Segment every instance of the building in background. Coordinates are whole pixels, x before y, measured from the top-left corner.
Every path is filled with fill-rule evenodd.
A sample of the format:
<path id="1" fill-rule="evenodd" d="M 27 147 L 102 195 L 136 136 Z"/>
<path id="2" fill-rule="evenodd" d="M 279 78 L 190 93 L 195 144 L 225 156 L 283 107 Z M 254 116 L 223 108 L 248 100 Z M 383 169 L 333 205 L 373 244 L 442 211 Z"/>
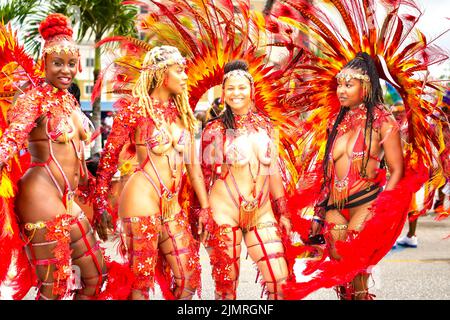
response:
<path id="1" fill-rule="evenodd" d="M 82 110 L 89 114 L 92 110 L 91 99 L 91 95 L 93 91 L 94 83 L 94 77 L 93 73 L 94 67 L 94 48 L 95 44 L 93 40 L 88 40 L 81 41 L 80 46 L 80 50 L 82 70 L 77 76 L 76 80 L 81 92 L 81 104 Z M 194 111 L 203 111 L 209 108 L 214 100 L 216 98 L 221 96 L 221 90 L 220 85 L 212 88 L 201 98 Z M 102 113 L 102 119 L 105 117 L 108 111 L 113 111 L 113 103 L 119 98 L 115 95 L 106 93 L 105 86 L 102 91 L 101 107 Z M 249 2 L 252 10 L 263 11 L 266 4 L 266 0 L 253 0 Z M 283 58 L 284 54 L 283 52 L 276 52 L 276 48 L 273 52 L 271 59 L 275 64 L 277 60 Z M 106 55 L 102 56 L 102 69 L 108 65 L 111 61 L 111 58 Z M 141 9 L 141 15 L 147 12 Z M 106 83 L 106 89 L 109 84 Z"/>

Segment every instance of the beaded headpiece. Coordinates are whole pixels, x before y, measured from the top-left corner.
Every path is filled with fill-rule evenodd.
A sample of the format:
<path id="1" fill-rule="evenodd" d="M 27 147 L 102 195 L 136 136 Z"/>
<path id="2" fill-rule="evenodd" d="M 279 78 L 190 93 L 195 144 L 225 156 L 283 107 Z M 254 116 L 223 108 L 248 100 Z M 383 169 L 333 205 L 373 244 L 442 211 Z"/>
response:
<path id="1" fill-rule="evenodd" d="M 343 79 L 347 82 L 351 80 L 352 79 L 357 79 L 362 81 L 362 87 L 364 91 L 364 97 L 365 99 L 369 99 L 372 94 L 372 88 L 369 76 L 368 75 L 361 72 L 358 72 L 358 69 L 345 68 L 339 72 L 336 76 L 336 79 Z"/>
<path id="2" fill-rule="evenodd" d="M 51 40 L 46 42 L 44 46 L 43 51 L 44 54 L 48 54 L 65 52 L 66 54 L 70 53 L 74 55 L 79 55 L 79 49 L 75 42 L 67 37 L 63 36 L 57 36 L 59 37 L 55 37 Z"/>
<path id="3" fill-rule="evenodd" d="M 144 60 L 143 69 L 149 69 L 154 71 L 166 68 L 168 66 L 176 64 L 184 65 L 186 64 L 186 60 L 181 54 L 177 48 L 172 46 L 160 46 L 152 48 L 148 53 Z"/>
<path id="4" fill-rule="evenodd" d="M 251 74 L 248 72 L 244 70 L 240 69 L 236 69 L 226 73 L 223 78 L 223 85 L 227 79 L 232 76 L 243 76 L 247 78 L 250 82 L 252 86 L 254 84 L 254 80 Z"/>
<path id="5" fill-rule="evenodd" d="M 345 81 L 349 81 L 352 79 L 357 79 L 366 82 L 370 82 L 370 79 L 368 75 L 366 74 L 354 72 L 349 72 L 349 70 L 347 69 L 345 69 L 341 71 L 336 75 L 336 79 L 345 79 Z"/>

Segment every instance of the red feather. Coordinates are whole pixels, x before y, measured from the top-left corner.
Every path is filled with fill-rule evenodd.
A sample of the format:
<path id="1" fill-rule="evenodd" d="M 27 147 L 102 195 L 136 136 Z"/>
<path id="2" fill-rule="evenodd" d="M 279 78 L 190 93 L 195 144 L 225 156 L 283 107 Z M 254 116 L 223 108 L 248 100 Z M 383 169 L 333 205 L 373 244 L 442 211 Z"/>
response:
<path id="1" fill-rule="evenodd" d="M 304 275 L 314 272 L 319 273 L 310 280 L 305 282 L 289 282 L 283 288 L 286 299 L 302 299 L 317 289 L 325 287 L 327 288 L 350 281 L 359 273 L 377 264 L 389 251 L 400 234 L 406 219 L 412 194 L 418 190 L 423 183 L 428 178 L 427 171 L 423 167 L 418 171 L 408 171 L 406 176 L 399 182 L 395 190 L 383 191 L 375 201 L 372 207 L 373 216 L 367 220 L 363 229 L 355 238 L 344 241 L 335 242 L 337 252 L 341 256 L 341 260 L 325 259 L 329 254 L 325 250 L 321 261 L 312 261 L 307 263 L 307 270 Z"/>
<path id="2" fill-rule="evenodd" d="M 120 264 L 114 261 L 108 264 L 108 276 L 106 285 L 105 289 L 101 292 L 97 298 L 97 300 L 127 300 L 131 292 L 132 285 L 134 281 L 135 277 L 133 273 L 127 265 Z"/>

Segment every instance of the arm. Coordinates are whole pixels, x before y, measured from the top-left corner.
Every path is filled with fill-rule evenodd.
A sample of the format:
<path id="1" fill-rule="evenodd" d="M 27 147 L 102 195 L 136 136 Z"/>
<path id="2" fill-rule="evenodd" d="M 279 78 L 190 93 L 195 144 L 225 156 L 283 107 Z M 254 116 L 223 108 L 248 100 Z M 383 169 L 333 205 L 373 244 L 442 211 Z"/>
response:
<path id="1" fill-rule="evenodd" d="M 201 234 L 200 238 L 203 243 L 205 241 L 212 227 L 212 213 L 209 205 L 208 196 L 202 171 L 198 158 L 197 153 L 195 141 L 194 137 L 191 135 L 188 143 L 187 143 L 185 152 L 184 152 L 186 168 L 190 182 L 196 194 L 201 207 L 198 214 L 199 216 L 199 221 L 198 234 Z"/>
<path id="2" fill-rule="evenodd" d="M 200 204 L 201 208 L 209 208 L 208 196 L 202 171 L 197 154 L 194 136 L 190 136 L 190 141 L 187 145 L 188 150 L 184 153 L 185 157 L 185 162 L 188 175 L 192 186 L 196 194 Z"/>
<path id="3" fill-rule="evenodd" d="M 271 200 L 273 210 L 276 217 L 279 217 L 280 225 L 286 230 L 286 234 L 290 235 L 291 229 L 291 221 L 290 223 L 291 216 L 288 207 L 287 198 L 286 198 L 280 170 L 276 158 L 271 165 L 269 183 L 269 190 L 273 200 Z"/>
<path id="4" fill-rule="evenodd" d="M 40 106 L 36 104 L 34 98 L 30 95 L 26 95 L 17 99 L 14 105 L 8 113 L 9 125 L 1 137 L 0 144 L 0 168 L 3 168 L 9 161 L 23 146 L 32 130 L 36 125 L 35 120 L 41 115 Z"/>
<path id="5" fill-rule="evenodd" d="M 124 145 L 129 139 L 131 133 L 134 132 L 136 125 L 136 117 L 135 108 L 132 104 L 122 108 L 114 122 L 112 130 L 108 138 L 101 156 L 97 170 L 96 177 L 96 183 L 94 207 L 94 223 L 98 229 L 99 236 L 104 240 L 108 239 L 106 233 L 107 214 L 106 209 L 108 205 L 107 199 L 111 188 L 111 181 L 114 174 L 116 173 L 118 166 L 119 155 Z M 124 101 L 120 101 L 119 103 L 124 103 Z"/>
<path id="6" fill-rule="evenodd" d="M 92 196 L 94 195 L 95 191 L 96 178 L 90 173 L 87 167 L 84 153 L 83 152 L 82 165 L 83 174 L 80 177 L 80 181 L 76 190 L 76 193 L 80 200 L 85 204 L 92 201 Z"/>
<path id="7" fill-rule="evenodd" d="M 278 164 L 275 159 L 275 161 L 271 166 L 271 171 L 269 183 L 270 192 L 272 197 L 272 199 L 278 199 L 285 196 L 285 193 L 283 183 Z"/>
<path id="8" fill-rule="evenodd" d="M 404 167 L 403 154 L 399 130 L 395 130 L 396 122 L 395 124 L 393 119 L 388 119 L 390 120 L 384 122 L 381 126 L 381 139 L 383 143 L 383 147 L 385 154 L 385 158 L 388 169 L 389 169 L 390 177 L 385 189 L 386 190 L 390 190 L 394 189 L 397 184 L 403 176 L 404 172 Z"/>
<path id="9" fill-rule="evenodd" d="M 291 223 L 290 221 L 291 217 L 290 213 L 288 209 L 288 204 L 287 199 L 285 195 L 285 191 L 283 181 L 281 174 L 281 169 L 279 165 L 279 157 L 273 147 L 271 149 L 271 161 L 269 175 L 270 173 L 269 182 L 269 189 L 271 196 L 271 201 L 272 207 L 275 217 L 279 219 L 281 225 L 289 236 L 291 229 Z M 273 128 L 269 122 L 266 129 L 268 133 L 270 133 L 271 140 L 274 142 L 272 146 L 274 146 L 278 145 L 277 144 L 274 139 Z"/>
<path id="10" fill-rule="evenodd" d="M 222 148 L 223 144 L 223 131 L 221 126 L 218 121 L 206 125 L 201 137 L 200 161 L 201 169 L 204 177 L 205 185 L 208 192 L 213 184 L 216 178 L 216 168 L 222 164 L 223 154 Z"/>

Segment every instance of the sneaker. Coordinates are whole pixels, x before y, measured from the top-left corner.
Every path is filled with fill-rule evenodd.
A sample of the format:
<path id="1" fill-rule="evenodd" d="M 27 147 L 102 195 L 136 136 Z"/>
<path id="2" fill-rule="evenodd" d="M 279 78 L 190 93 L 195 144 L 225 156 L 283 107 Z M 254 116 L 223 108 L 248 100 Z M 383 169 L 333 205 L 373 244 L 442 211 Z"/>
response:
<path id="1" fill-rule="evenodd" d="M 418 244 L 418 241 L 417 236 L 408 237 L 405 235 L 397 240 L 397 244 L 401 246 L 407 247 L 411 247 L 416 248 Z"/>

